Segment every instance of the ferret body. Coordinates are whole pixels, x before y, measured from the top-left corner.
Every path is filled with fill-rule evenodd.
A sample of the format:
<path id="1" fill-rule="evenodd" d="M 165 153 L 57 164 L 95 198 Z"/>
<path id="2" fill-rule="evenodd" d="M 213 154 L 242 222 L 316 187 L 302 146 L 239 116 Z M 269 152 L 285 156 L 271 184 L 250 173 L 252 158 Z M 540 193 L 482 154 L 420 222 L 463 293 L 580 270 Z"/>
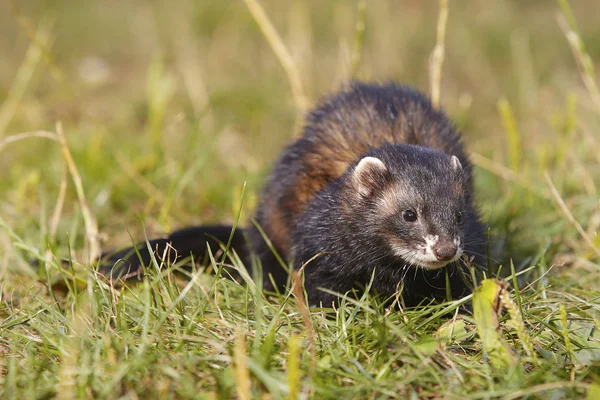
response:
<path id="1" fill-rule="evenodd" d="M 467 294 L 470 290 L 465 278 L 464 254 L 480 265 L 484 265 L 485 239 L 473 202 L 472 170 L 459 135 L 445 115 L 432 107 L 428 99 L 417 91 L 396 84 L 380 85 L 355 83 L 348 89 L 325 100 L 308 115 L 302 136 L 283 151 L 262 193 L 255 219 L 273 245 L 268 244 L 260 230 L 253 226 L 247 229 L 249 244 L 245 246 L 237 235 L 234 247 L 245 255 L 255 253 L 261 261 L 265 288 L 284 290 L 289 275 L 273 252 L 297 269 L 302 268 L 310 304 L 330 306 L 337 296 L 331 292 L 343 294 L 354 289 L 361 291 L 368 285 L 376 292 L 386 297 L 392 296 L 400 289 L 406 305 L 414 305 L 427 298 L 443 298 L 449 293 L 454 299 Z M 198 255 L 205 253 L 206 236 L 216 233 L 212 227 L 196 227 L 183 234 L 177 232 L 164 241 L 179 250 L 179 256 Z M 127 260 L 129 270 L 136 268 L 130 256 Z M 182 240 L 193 245 L 179 245 Z"/>

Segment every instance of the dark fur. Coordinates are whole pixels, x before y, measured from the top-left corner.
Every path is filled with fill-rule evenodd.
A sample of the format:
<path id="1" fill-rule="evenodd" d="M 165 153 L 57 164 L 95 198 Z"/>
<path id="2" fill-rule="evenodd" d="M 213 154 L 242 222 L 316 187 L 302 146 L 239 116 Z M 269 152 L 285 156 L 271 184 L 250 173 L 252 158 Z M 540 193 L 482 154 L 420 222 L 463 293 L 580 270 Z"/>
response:
<path id="1" fill-rule="evenodd" d="M 328 99 L 310 113 L 302 136 L 284 151 L 264 189 L 255 218 L 284 260 L 291 261 L 296 269 L 317 254 L 322 253 L 305 267 L 305 282 L 311 305 L 322 302 L 327 305 L 335 298 L 317 289 L 321 286 L 340 293 L 365 286 L 374 275 L 373 288 L 387 297 L 392 295 L 400 284 L 404 285 L 403 298 L 410 306 L 427 297 L 442 297 L 445 293 L 446 269 L 450 278 L 452 295 L 455 299 L 469 292 L 462 278 L 464 268 L 456 263 L 444 269 L 429 272 L 409 265 L 403 259 L 393 255 L 384 242 L 385 235 L 396 235 L 398 240 L 411 241 L 421 232 L 411 232 L 412 227 L 403 223 L 400 212 L 414 203 L 429 210 L 427 233 L 459 232 L 465 244 L 465 253 L 482 266 L 485 240 L 473 203 L 471 167 L 458 134 L 442 112 L 433 109 L 428 99 L 419 92 L 396 84 L 378 85 L 355 83 L 348 89 Z M 350 178 L 356 164 L 364 155 L 372 155 L 382 159 L 389 170 L 388 182 L 375 193 L 375 198 L 395 182 L 401 182 L 407 189 L 400 197 L 396 212 L 385 216 L 373 205 L 375 200 L 357 197 Z M 288 279 L 287 273 L 277 260 L 256 228 L 247 229 L 251 251 L 258 255 L 262 263 L 265 289 L 274 289 L 271 279 L 278 289 L 283 289 Z M 212 234 L 225 243 L 229 235 L 227 228 L 211 233 L 211 229 L 199 227 L 177 232 L 159 244 L 165 246 L 168 241 L 182 255 L 194 254 L 198 259 L 204 256 L 206 234 Z M 457 156 L 463 167 L 458 180 L 452 173 L 449 155 Z M 248 254 L 239 235 L 233 247 L 245 255 L 249 267 Z M 462 211 L 465 219 L 461 226 L 453 219 L 456 211 Z M 129 268 L 135 270 L 138 264 L 128 256 Z"/>
<path id="2" fill-rule="evenodd" d="M 143 276 L 142 265 L 151 266 L 153 256 L 159 262 L 164 261 L 168 263 L 173 263 L 181 261 L 192 256 L 196 264 L 206 264 L 207 250 L 207 244 L 214 255 L 218 256 L 220 247 L 227 244 L 233 228 L 229 226 L 214 225 L 216 226 L 199 226 L 185 228 L 174 232 L 166 238 L 154 239 L 147 242 L 138 243 L 135 248 L 131 247 L 115 252 L 109 252 L 102 255 L 100 262 L 100 269 L 110 280 L 141 280 Z M 241 229 L 234 231 L 230 246 L 243 255 L 248 254 L 246 242 Z"/>
<path id="3" fill-rule="evenodd" d="M 341 177 L 322 190 L 308 206 L 296 225 L 293 234 L 295 268 L 299 268 L 301 264 L 320 254 L 305 266 L 304 272 L 309 299 L 329 304 L 335 296 L 324 293 L 317 288 L 322 287 L 342 293 L 366 285 L 373 278 L 372 287 L 386 297 L 392 296 L 398 289 L 399 284 L 403 283 L 403 298 L 406 304 L 413 305 L 428 297 L 444 298 L 446 294 L 446 271 L 442 269 L 431 271 L 413 266 L 392 253 L 386 241 L 392 235 L 395 240 L 408 245 L 428 233 L 436 234 L 459 235 L 464 243 L 469 232 L 479 232 L 482 228 L 476 219 L 468 218 L 460 225 L 455 222 L 455 212 L 460 211 L 474 215 L 465 200 L 462 176 L 458 182 L 449 167 L 449 157 L 441 152 L 411 145 L 385 145 L 366 154 L 381 159 L 390 169 L 390 176 L 380 182 L 379 192 L 385 192 L 387 185 L 402 182 L 407 185 L 406 192 L 400 192 L 395 207 L 396 212 L 383 216 L 376 203 L 381 199 L 377 192 L 370 198 L 364 198 L 358 195 L 351 181 L 352 167 Z M 469 289 L 465 284 L 467 271 L 454 263 L 447 266 L 452 298 L 458 298 L 468 294 Z M 413 223 L 404 221 L 401 214 L 405 209 L 422 209 L 430 223 L 423 232 Z M 477 250 L 472 241 L 466 248 L 467 255 Z M 454 191 L 449 189 L 454 185 L 460 186 Z"/>

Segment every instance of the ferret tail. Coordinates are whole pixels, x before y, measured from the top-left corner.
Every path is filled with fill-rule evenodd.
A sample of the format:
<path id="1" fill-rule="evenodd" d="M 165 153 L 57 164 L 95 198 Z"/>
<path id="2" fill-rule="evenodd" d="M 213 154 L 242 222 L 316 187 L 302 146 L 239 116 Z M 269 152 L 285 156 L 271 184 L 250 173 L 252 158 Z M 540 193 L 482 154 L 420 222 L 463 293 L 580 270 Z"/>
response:
<path id="1" fill-rule="evenodd" d="M 145 267 L 151 267 L 154 259 L 165 265 L 179 264 L 185 269 L 190 269 L 192 263 L 206 265 L 210 263 L 208 252 L 209 247 L 217 262 L 222 256 L 221 246 L 226 246 L 231 238 L 230 249 L 234 250 L 241 259 L 244 265 L 248 266 L 249 254 L 243 230 L 238 227 L 234 232 L 232 226 L 216 225 L 212 226 L 194 226 L 175 231 L 165 238 L 154 239 L 139 243 L 134 246 L 117 251 L 104 253 L 101 257 L 100 262 L 99 272 L 112 281 L 121 281 L 142 280 Z"/>

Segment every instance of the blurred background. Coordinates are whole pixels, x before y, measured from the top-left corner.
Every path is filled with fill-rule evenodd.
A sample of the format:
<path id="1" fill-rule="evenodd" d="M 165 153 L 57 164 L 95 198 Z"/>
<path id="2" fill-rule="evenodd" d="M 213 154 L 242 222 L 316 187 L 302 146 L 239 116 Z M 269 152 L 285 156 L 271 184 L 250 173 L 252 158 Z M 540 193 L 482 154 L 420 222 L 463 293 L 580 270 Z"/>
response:
<path id="1" fill-rule="evenodd" d="M 259 190 L 273 162 L 298 127 L 297 109 L 286 73 L 242 0 L 198 1 L 173 1 L 59 0 L 54 2 L 3 0 L 0 9 L 0 137 L 37 130 L 55 131 L 56 121 L 61 121 L 106 248 L 129 244 L 131 240 L 163 233 L 190 224 L 234 220 L 243 188 L 247 181 L 243 219 L 249 219 Z M 597 1 L 572 1 L 570 14 L 555 1 L 450 1 L 441 87 L 441 104 L 464 134 L 469 151 L 476 154 L 478 200 L 494 234 L 512 246 L 519 256 L 533 256 L 554 242 L 553 253 L 584 260 L 589 250 L 555 203 L 544 177 L 545 170 L 592 238 L 598 223 L 599 108 L 594 104 L 559 20 L 569 21 L 579 34 L 592 63 L 600 64 L 600 30 Z M 352 78 L 382 82 L 399 81 L 429 93 L 428 62 L 436 40 L 438 1 L 379 1 L 366 3 L 364 36 L 357 35 L 358 1 L 265 1 L 261 3 L 289 51 L 300 74 L 303 89 L 311 105 Z M 0 217 L 28 243 L 45 249 L 47 241 L 61 249 L 82 246 L 82 225 L 75 191 L 70 183 L 56 238 L 47 236 L 47 224 L 55 205 L 63 175 L 63 161 L 59 146 L 44 138 L 33 138 L 6 145 L 0 152 Z M 12 249 L 7 233 L 0 233 L 0 249 Z M 4 266 L 16 256 L 5 251 Z M 360 59 L 351 61 L 358 48 Z"/>

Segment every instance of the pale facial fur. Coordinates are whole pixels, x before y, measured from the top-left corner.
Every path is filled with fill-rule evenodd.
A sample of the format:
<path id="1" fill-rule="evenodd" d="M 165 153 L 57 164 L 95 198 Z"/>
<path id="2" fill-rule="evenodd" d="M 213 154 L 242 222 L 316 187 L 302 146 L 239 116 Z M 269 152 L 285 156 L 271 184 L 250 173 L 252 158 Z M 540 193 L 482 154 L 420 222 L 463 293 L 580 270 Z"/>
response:
<path id="1" fill-rule="evenodd" d="M 463 252 L 459 237 L 452 239 L 457 248 L 456 254 L 449 261 L 439 261 L 433 251 L 433 247 L 439 240 L 439 235 L 426 235 L 423 239 L 423 243 L 414 243 L 414 245 L 410 247 L 393 237 L 390 241 L 390 246 L 394 254 L 406 260 L 408 264 L 420 267 L 429 270 L 434 270 L 439 269 L 447 265 L 460 259 Z"/>

